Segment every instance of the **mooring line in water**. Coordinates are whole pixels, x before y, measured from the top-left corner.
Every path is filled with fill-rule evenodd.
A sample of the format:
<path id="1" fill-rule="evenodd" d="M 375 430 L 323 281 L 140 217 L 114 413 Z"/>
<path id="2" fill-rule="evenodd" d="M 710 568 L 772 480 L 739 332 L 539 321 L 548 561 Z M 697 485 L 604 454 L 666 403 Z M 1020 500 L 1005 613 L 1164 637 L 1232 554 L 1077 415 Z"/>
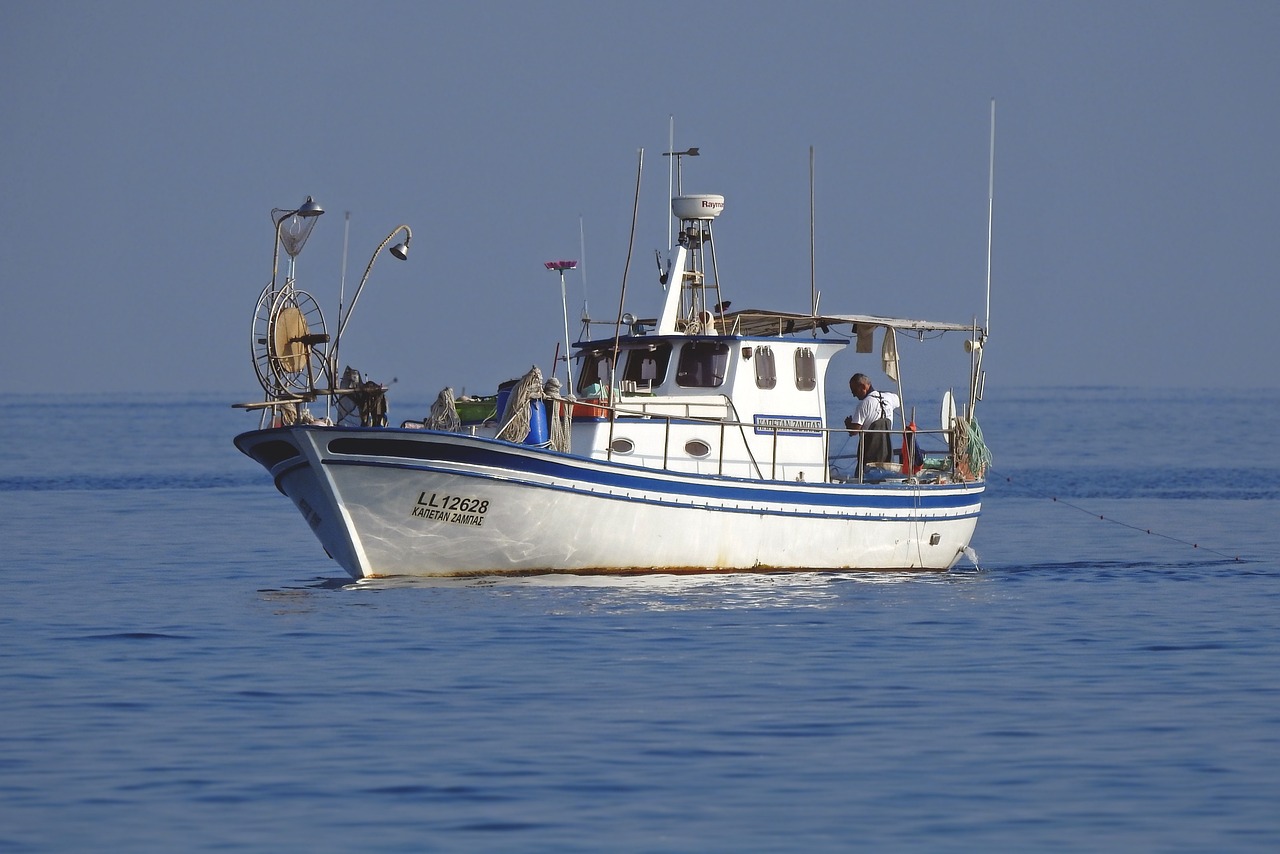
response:
<path id="1" fill-rule="evenodd" d="M 1031 490 L 1026 491 L 1079 511 L 1103 521 L 1112 523 L 1128 529 L 1158 537 L 1216 555 L 1237 562 L 1244 562 L 1240 555 L 1233 555 L 1200 545 L 1200 544 L 1147 528 L 1131 524 L 1102 514 L 1052 495 Z M 1001 475 L 1009 485 L 1015 485 L 1012 477 Z M 1021 489 L 1027 489 L 1020 484 L 1015 484 Z"/>

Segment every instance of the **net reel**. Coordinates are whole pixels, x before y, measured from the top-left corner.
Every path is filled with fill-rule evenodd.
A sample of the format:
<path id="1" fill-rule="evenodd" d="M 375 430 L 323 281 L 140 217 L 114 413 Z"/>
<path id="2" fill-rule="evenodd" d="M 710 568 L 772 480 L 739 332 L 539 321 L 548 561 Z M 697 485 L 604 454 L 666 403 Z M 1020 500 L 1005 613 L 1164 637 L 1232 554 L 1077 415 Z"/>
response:
<path id="1" fill-rule="evenodd" d="M 272 398 L 302 397 L 314 400 L 318 388 L 332 388 L 327 349 L 330 338 L 321 308 L 312 295 L 295 287 L 289 279 L 282 290 L 275 291 L 270 284 L 263 290 L 256 304 L 251 335 L 251 348 L 255 372 L 265 392 Z"/>
<path id="2" fill-rule="evenodd" d="M 296 259 L 304 247 L 323 208 L 310 196 L 296 209 L 272 209 L 271 216 L 275 229 L 272 278 L 260 295 L 255 306 L 250 342 L 255 373 L 269 399 L 314 399 L 318 388 L 332 388 L 327 350 L 330 339 L 320 306 L 312 295 L 296 287 L 294 273 Z M 283 286 L 277 287 L 279 250 L 282 245 L 289 258 L 289 269 Z"/>

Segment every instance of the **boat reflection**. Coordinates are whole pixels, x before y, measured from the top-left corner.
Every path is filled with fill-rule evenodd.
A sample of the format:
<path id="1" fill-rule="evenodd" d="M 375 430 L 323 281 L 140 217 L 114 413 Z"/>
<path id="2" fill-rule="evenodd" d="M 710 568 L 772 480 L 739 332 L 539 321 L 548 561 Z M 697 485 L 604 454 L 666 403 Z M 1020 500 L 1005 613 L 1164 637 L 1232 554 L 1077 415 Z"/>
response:
<path id="1" fill-rule="evenodd" d="M 909 571 L 839 572 L 786 572 L 755 574 L 712 573 L 620 576 L 616 575 L 549 574 L 518 577 L 442 578 L 411 576 L 396 576 L 362 579 L 341 585 L 341 590 L 357 592 L 382 592 L 407 589 L 485 589 L 501 595 L 545 593 L 559 590 L 572 595 L 573 609 L 578 611 L 584 597 L 590 597 L 593 609 L 640 608 L 648 610 L 728 610 L 766 608 L 829 608 L 848 600 L 859 585 L 968 584 L 982 578 L 981 573 L 954 570 L 948 573 Z"/>

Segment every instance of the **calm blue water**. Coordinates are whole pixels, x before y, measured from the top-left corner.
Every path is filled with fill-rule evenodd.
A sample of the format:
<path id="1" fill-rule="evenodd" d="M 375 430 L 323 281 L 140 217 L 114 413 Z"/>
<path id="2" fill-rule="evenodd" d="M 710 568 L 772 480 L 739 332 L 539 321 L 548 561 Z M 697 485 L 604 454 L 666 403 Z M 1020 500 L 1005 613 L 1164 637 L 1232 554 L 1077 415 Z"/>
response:
<path id="1" fill-rule="evenodd" d="M 1273 439 L 1280 393 L 1213 392 L 1210 396 L 1100 388 L 990 392 L 981 418 L 997 467 L 975 543 L 982 567 L 924 576 L 800 574 L 779 576 L 352 584 L 322 553 L 291 505 L 229 441 L 257 421 L 221 399 L 11 397 L 0 460 L 0 527 L 5 547 L 0 646 L 0 851 L 992 851 L 1278 851 L 1280 846 L 1280 447 Z M 420 416 L 427 404 L 393 402 L 392 419 Z"/>

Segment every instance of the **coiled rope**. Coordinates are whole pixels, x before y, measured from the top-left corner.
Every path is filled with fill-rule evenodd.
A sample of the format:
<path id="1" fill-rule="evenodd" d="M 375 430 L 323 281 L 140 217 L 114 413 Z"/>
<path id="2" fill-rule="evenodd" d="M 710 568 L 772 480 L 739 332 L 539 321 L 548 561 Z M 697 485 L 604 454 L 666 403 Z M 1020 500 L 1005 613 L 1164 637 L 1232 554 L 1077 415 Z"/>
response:
<path id="1" fill-rule="evenodd" d="M 557 377 L 550 377 L 543 386 L 544 397 L 549 405 L 548 419 L 549 423 L 549 436 L 552 449 L 564 453 L 570 453 L 572 418 L 572 401 L 561 398 L 561 384 Z"/>
<path id="2" fill-rule="evenodd" d="M 432 405 L 425 426 L 429 429 L 450 432 L 459 432 L 461 428 L 461 420 L 456 408 L 455 398 L 451 387 L 446 387 L 439 394 L 436 400 Z"/>
<path id="3" fill-rule="evenodd" d="M 542 374 L 535 364 L 511 390 L 504 410 L 501 416 L 502 427 L 497 434 L 497 438 L 516 443 L 523 442 L 529 434 L 531 425 L 530 402 L 544 398 Z"/>

